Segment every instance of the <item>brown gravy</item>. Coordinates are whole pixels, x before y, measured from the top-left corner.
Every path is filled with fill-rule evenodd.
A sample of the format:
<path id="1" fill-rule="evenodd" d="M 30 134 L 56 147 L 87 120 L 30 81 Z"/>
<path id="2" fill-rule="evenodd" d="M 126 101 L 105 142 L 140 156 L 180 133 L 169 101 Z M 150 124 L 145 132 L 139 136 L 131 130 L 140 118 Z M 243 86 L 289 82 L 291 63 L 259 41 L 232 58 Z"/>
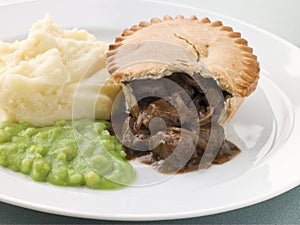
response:
<path id="1" fill-rule="evenodd" d="M 126 148 L 125 150 L 127 155 L 126 154 L 126 159 L 129 160 L 136 160 L 141 163 L 148 164 L 146 165 L 151 165 L 155 168 L 158 161 L 153 157 L 153 153 L 150 151 L 137 151 L 130 149 Z M 230 146 L 229 148 L 223 149 L 217 155 L 212 164 L 219 165 L 224 163 L 232 159 L 242 151 L 236 146 L 232 143 L 226 140 L 226 144 Z M 197 171 L 199 170 L 199 165 L 202 158 L 203 153 L 200 151 L 201 152 L 196 155 L 198 156 L 191 159 L 190 159 L 188 163 L 182 168 L 179 170 L 175 172 L 177 173 L 184 173 L 188 172 Z"/>

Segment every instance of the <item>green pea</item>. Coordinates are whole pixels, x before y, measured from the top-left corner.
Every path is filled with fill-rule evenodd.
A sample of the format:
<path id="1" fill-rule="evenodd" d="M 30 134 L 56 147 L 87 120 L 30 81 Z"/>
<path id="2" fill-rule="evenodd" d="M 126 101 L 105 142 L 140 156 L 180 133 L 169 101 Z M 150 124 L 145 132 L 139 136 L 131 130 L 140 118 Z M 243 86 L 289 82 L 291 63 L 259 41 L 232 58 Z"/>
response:
<path id="1" fill-rule="evenodd" d="M 40 181 L 46 181 L 48 175 L 51 170 L 51 166 L 46 162 L 42 159 L 37 159 L 39 160 L 34 160 L 31 170 L 30 175 L 33 180 Z"/>
<path id="2" fill-rule="evenodd" d="M 33 164 L 33 160 L 29 158 L 24 158 L 26 159 L 23 159 L 21 163 L 21 167 L 20 171 L 24 174 L 29 174 L 31 170 L 31 168 Z"/>

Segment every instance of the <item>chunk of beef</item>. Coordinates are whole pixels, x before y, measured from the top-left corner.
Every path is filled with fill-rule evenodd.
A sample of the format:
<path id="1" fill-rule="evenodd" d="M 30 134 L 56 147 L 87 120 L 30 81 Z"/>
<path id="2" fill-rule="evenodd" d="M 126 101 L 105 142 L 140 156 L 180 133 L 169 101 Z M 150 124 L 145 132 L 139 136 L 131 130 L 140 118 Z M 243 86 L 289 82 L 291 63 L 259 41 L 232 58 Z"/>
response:
<path id="1" fill-rule="evenodd" d="M 136 80 L 126 85 L 128 85 L 132 88 L 133 92 L 134 95 L 139 103 L 144 103 L 145 100 L 148 100 L 145 105 L 141 106 L 141 108 L 147 106 L 147 102 L 149 104 L 151 101 L 151 99 L 157 100 L 157 98 L 161 98 L 169 96 L 169 92 L 167 83 L 163 80 L 159 81 L 150 79 L 145 79 L 147 80 Z"/>
<path id="2" fill-rule="evenodd" d="M 180 120 L 179 115 L 175 108 L 167 101 L 163 99 L 161 99 L 153 102 L 148 105 L 148 107 L 141 110 L 136 121 L 136 128 L 138 129 L 143 125 L 148 128 L 149 128 L 149 124 L 152 119 L 156 117 L 163 119 L 167 127 L 168 126 L 180 126 Z"/>
<path id="3" fill-rule="evenodd" d="M 127 117 L 123 125 L 122 136 L 122 143 L 126 148 L 130 148 L 139 151 L 145 151 L 149 150 L 149 140 L 150 134 L 149 130 L 145 128 L 136 130 L 134 127 L 135 119 L 132 117 Z"/>
<path id="4" fill-rule="evenodd" d="M 161 131 L 154 135 L 150 139 L 150 148 L 153 154 L 153 158 L 157 161 L 156 167 L 160 172 L 167 173 L 175 173 L 181 170 L 187 163 L 195 153 L 197 142 L 197 137 L 190 131 L 181 128 L 177 128 L 171 127 L 165 131 Z"/>
<path id="5" fill-rule="evenodd" d="M 182 74 L 178 73 L 175 73 L 168 77 L 166 77 L 170 80 L 171 80 L 181 87 L 180 89 L 176 90 L 176 94 L 177 93 L 183 97 L 184 97 L 184 101 L 187 103 L 196 96 L 197 92 L 196 91 L 193 87 L 194 86 L 189 85 L 186 81 L 187 77 L 190 77 L 187 75 Z M 171 87 L 167 87 L 170 89 L 173 89 L 172 85 Z M 173 92 L 172 94 L 174 94 Z"/>

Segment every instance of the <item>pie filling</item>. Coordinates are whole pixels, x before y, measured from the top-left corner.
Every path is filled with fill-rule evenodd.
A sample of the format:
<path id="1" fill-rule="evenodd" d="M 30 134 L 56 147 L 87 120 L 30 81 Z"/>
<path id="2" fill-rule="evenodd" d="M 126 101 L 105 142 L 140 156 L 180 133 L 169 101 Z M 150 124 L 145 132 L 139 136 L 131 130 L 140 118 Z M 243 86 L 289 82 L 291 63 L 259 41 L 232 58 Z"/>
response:
<path id="1" fill-rule="evenodd" d="M 239 148 L 232 143 L 225 139 L 224 131 L 223 127 L 218 124 L 219 119 L 224 111 L 225 99 L 232 97 L 228 92 L 222 91 L 213 78 L 204 78 L 199 74 L 190 75 L 179 73 L 174 73 L 170 76 L 154 80 L 153 79 L 137 80 L 130 82 L 124 84 L 126 89 L 130 89 L 135 101 L 129 101 L 130 113 L 123 124 L 122 137 L 122 142 L 127 153 L 127 159 L 136 159 L 143 163 L 150 164 L 161 173 L 182 173 L 206 168 L 213 164 L 221 164 L 231 159 L 240 152 Z"/>

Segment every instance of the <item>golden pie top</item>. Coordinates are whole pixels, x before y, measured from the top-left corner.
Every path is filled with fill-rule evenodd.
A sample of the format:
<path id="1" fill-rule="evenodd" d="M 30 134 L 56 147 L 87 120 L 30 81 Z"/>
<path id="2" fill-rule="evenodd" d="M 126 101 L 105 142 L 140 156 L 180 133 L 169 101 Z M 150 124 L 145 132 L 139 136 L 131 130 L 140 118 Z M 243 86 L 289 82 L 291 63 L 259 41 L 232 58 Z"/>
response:
<path id="1" fill-rule="evenodd" d="M 212 22 L 206 18 L 199 20 L 194 16 L 188 19 L 181 16 L 174 18 L 166 15 L 162 20 L 155 18 L 148 22 L 142 22 L 124 31 L 121 37 L 116 38 L 115 43 L 110 45 L 108 55 L 108 70 L 116 81 L 130 81 L 136 79 L 143 79 L 148 78 L 157 79 L 161 77 L 170 75 L 174 72 L 185 72 L 189 74 L 200 72 L 206 76 L 212 76 L 217 82 L 222 89 L 227 91 L 234 96 L 245 97 L 251 94 L 256 88 L 259 76 L 259 64 L 256 56 L 252 54 L 252 48 L 248 47 L 245 39 L 241 38 L 241 34 L 233 31 L 231 27 L 225 26 L 219 21 Z"/>

